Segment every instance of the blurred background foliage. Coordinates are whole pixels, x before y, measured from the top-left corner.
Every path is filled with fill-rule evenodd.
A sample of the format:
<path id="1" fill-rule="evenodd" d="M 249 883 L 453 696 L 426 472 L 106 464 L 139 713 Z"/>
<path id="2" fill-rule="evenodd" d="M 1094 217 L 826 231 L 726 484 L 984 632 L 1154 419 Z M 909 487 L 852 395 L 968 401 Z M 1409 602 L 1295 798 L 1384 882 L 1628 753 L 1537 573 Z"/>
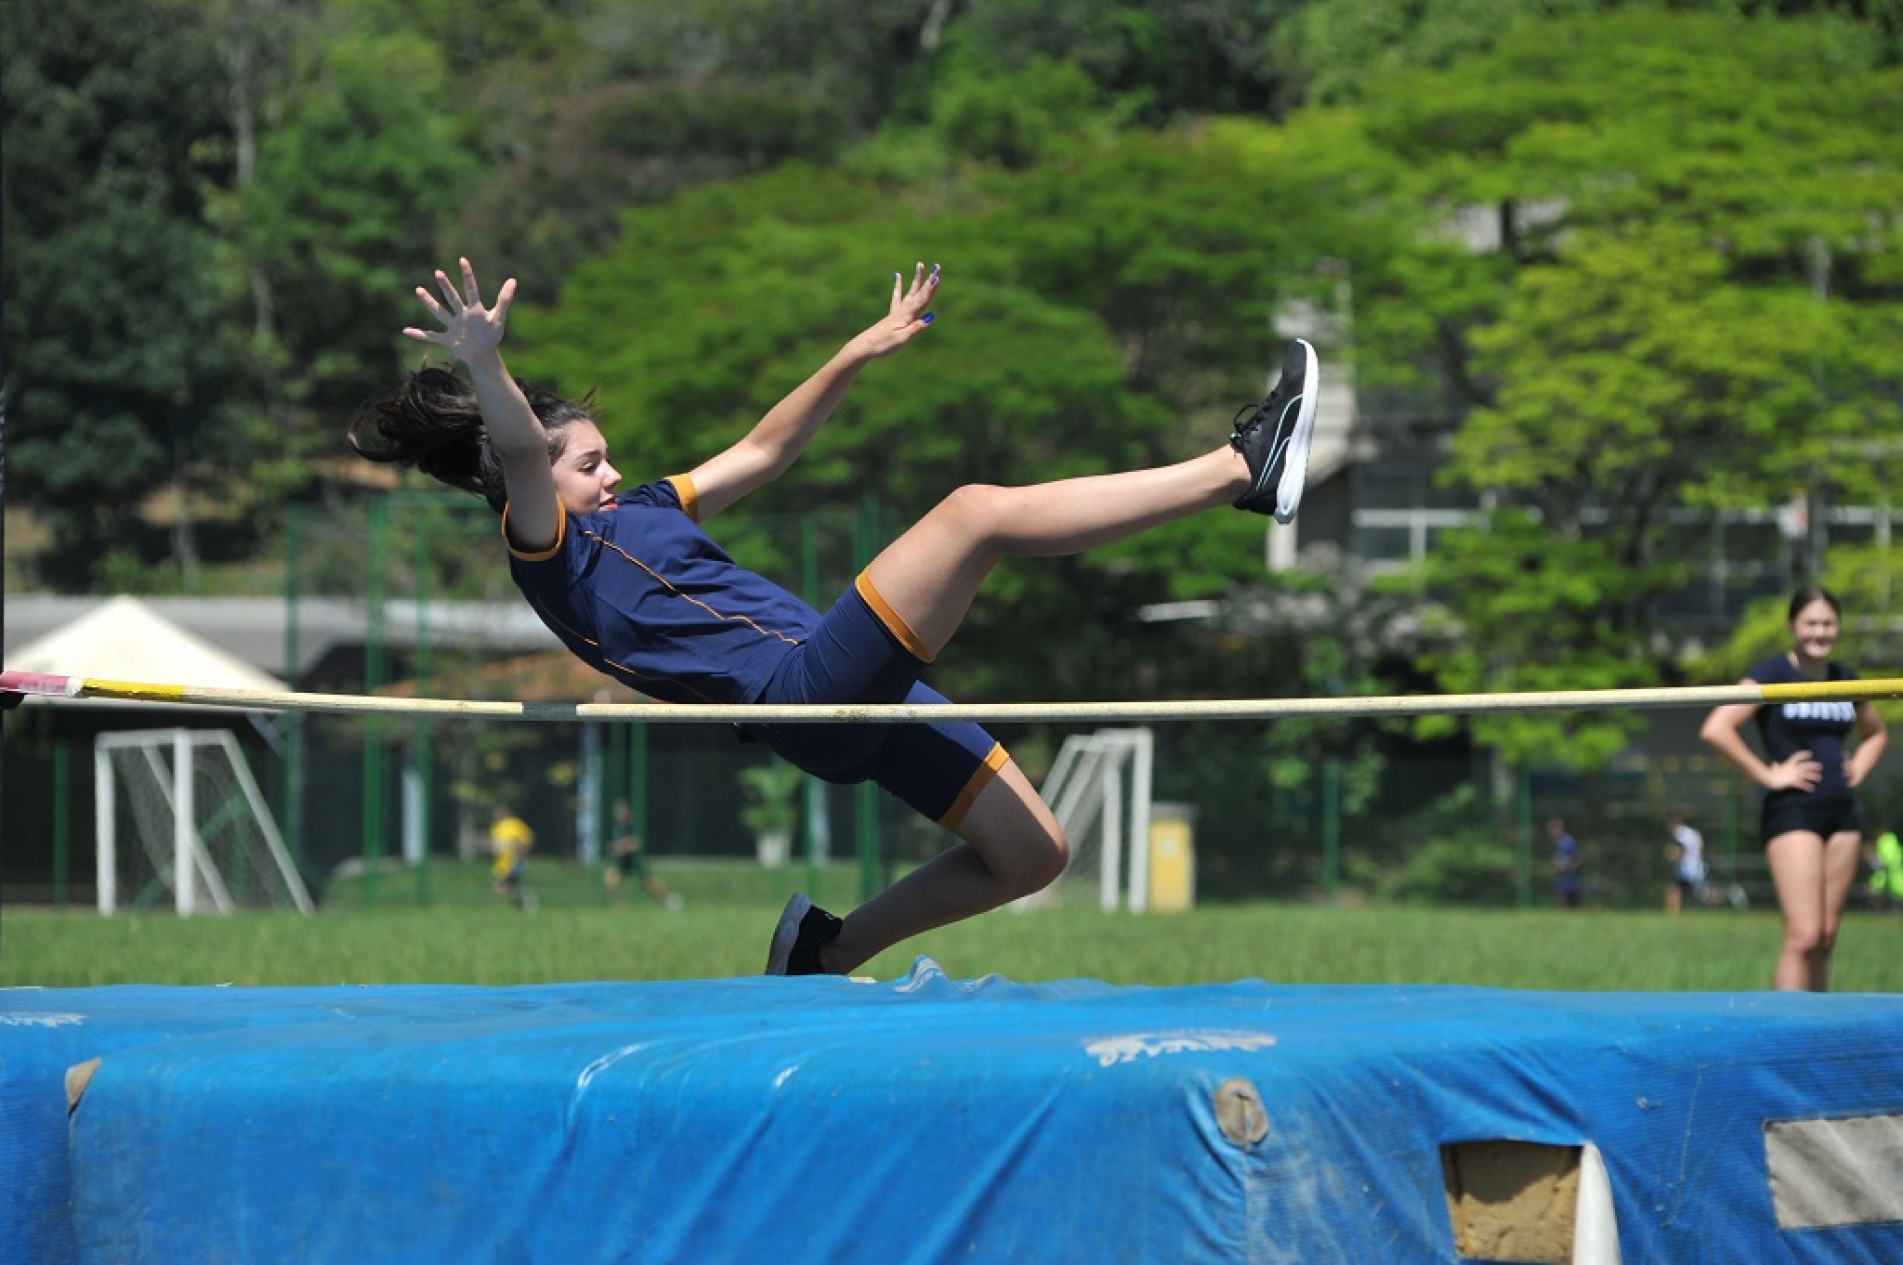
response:
<path id="1" fill-rule="evenodd" d="M 865 376 L 803 463 L 717 529 L 763 570 L 796 565 L 775 516 L 877 496 L 886 524 L 904 523 L 962 480 L 1019 481 L 1174 459 L 1215 441 L 1279 360 L 1278 312 L 1311 313 L 1324 353 L 1398 426 L 1442 427 L 1452 438 L 1445 479 L 1490 511 L 1481 527 L 1448 535 L 1422 574 L 1381 585 L 1314 558 L 1306 574 L 1264 573 L 1258 525 L 1220 514 L 1084 558 L 1001 571 L 941 683 L 980 696 L 1275 694 L 1649 685 L 1738 670 L 1763 629 L 1720 651 L 1659 636 L 1657 601 L 1687 578 L 1673 511 L 1782 504 L 1799 485 L 1857 503 L 1888 504 L 1903 393 L 1903 1 L 1260 0 L 11 0 L 1 9 L 8 503 L 33 517 L 35 549 L 10 551 L 9 589 L 271 592 L 289 506 L 320 502 L 345 513 L 374 491 L 339 441 L 357 405 L 418 364 L 412 287 L 466 253 L 489 286 L 522 279 L 509 350 L 518 374 L 598 398 L 619 465 L 633 483 L 674 473 L 728 442 L 881 310 L 892 270 L 939 261 L 947 279 L 932 336 Z M 1601 764 L 1627 736 L 1623 718 L 1505 717 L 1473 728 L 1511 760 Z M 1137 623 L 1140 605 L 1271 589 L 1310 615 L 1257 626 Z M 1886 602 L 1896 575 L 1886 551 L 1833 554 L 1826 576 L 1859 602 Z M 1392 660 L 1397 622 L 1425 594 L 1416 654 Z M 1323 655 L 1317 629 L 1363 629 Z M 1372 729 L 1339 742 L 1346 756 L 1380 741 Z"/>

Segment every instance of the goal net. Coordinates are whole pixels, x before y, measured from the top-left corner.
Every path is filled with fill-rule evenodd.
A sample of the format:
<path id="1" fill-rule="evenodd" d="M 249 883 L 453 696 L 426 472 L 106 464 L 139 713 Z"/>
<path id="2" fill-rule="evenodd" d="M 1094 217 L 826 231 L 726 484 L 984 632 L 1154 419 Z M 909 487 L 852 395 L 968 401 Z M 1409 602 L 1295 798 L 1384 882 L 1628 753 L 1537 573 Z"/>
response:
<path id="1" fill-rule="evenodd" d="M 314 907 L 232 731 L 181 728 L 104 733 L 95 738 L 97 885 L 99 912 L 153 907 L 168 899 L 179 915 L 247 909 L 293 909 L 309 915 Z"/>
<path id="2" fill-rule="evenodd" d="M 1066 737 L 1039 792 L 1069 839 L 1072 858 L 1056 883 L 1015 903 L 1018 909 L 1094 904 L 1105 913 L 1127 906 L 1131 912 L 1145 912 L 1149 902 L 1149 845 L 1154 742 L 1151 729 L 1104 729 Z"/>

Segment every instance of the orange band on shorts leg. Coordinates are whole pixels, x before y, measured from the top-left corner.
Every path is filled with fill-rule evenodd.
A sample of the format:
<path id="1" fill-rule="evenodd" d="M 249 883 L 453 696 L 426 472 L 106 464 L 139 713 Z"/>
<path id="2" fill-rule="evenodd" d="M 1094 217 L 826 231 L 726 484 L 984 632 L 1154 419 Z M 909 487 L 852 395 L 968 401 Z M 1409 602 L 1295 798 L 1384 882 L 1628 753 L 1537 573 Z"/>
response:
<path id="1" fill-rule="evenodd" d="M 882 624 L 897 638 L 907 651 L 922 662 L 931 663 L 935 657 L 926 647 L 906 622 L 887 602 L 872 583 L 867 572 L 861 572 L 855 580 L 855 588 Z"/>
<path id="2" fill-rule="evenodd" d="M 978 796 L 1010 759 L 1009 753 L 1000 743 L 996 743 L 979 769 L 975 771 L 950 808 L 937 822 L 948 831 L 956 828 Z"/>

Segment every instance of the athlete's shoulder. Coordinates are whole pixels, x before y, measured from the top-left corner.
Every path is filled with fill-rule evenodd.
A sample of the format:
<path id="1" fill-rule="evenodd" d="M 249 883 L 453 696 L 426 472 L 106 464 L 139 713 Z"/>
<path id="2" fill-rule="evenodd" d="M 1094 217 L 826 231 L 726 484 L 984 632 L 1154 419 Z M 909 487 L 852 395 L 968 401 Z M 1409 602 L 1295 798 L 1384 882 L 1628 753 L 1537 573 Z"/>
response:
<path id="1" fill-rule="evenodd" d="M 685 480 L 683 475 L 649 482 L 619 493 L 616 498 L 616 508 L 651 508 L 686 511 L 688 507 L 681 485 Z"/>
<path id="2" fill-rule="evenodd" d="M 1779 683 L 1797 679 L 1797 672 L 1786 656 L 1780 654 L 1762 660 L 1752 666 L 1745 674 L 1746 679 L 1761 683 Z"/>

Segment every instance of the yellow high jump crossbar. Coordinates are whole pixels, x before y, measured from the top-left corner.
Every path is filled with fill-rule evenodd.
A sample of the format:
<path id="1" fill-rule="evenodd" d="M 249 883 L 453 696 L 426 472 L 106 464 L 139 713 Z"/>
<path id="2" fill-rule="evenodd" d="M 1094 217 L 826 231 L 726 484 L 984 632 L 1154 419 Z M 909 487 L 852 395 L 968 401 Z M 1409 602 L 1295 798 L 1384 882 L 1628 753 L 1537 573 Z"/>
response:
<path id="1" fill-rule="evenodd" d="M 619 720 L 664 723 L 886 723 L 947 721 L 1087 723 L 1149 723 L 1196 720 L 1248 720 L 1305 717 L 1379 717 L 1550 711 L 1599 711 L 1799 702 L 1848 702 L 1903 699 L 1903 678 L 1662 688 L 1267 699 L 1032 703 L 811 705 L 521 702 L 350 695 L 190 686 L 0 671 L 0 694 L 209 706 L 228 709 L 525 721 Z"/>

